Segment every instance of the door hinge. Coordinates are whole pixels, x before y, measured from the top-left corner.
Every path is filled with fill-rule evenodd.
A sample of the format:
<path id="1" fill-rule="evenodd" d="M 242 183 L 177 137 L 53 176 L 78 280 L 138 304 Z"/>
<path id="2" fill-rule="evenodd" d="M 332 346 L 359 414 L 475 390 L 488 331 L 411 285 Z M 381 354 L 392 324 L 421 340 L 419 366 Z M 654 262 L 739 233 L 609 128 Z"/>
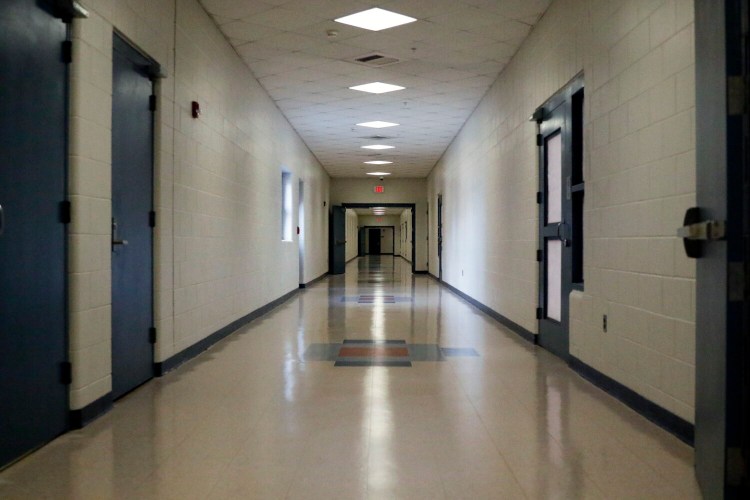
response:
<path id="1" fill-rule="evenodd" d="M 154 211 L 150 211 L 149 214 L 149 226 L 152 228 L 156 227 L 156 212 Z"/>
<path id="2" fill-rule="evenodd" d="M 542 193 L 543 192 L 539 191 L 536 194 L 536 203 L 538 204 L 542 204 L 543 200 Z"/>
<path id="3" fill-rule="evenodd" d="M 540 320 L 543 319 L 543 309 L 540 307 L 539 306 L 536 310 L 536 319 Z"/>
<path id="4" fill-rule="evenodd" d="M 151 327 L 150 329 L 149 327 L 149 342 L 152 344 L 156 344 L 157 338 L 157 331 L 155 327 Z"/>
<path id="5" fill-rule="evenodd" d="M 543 144 L 543 138 L 542 134 L 537 134 L 536 139 L 536 143 L 537 147 L 541 147 Z"/>
<path id="6" fill-rule="evenodd" d="M 72 364 L 67 361 L 61 363 L 60 370 L 61 383 L 65 385 L 70 385 L 72 382 Z"/>
<path id="7" fill-rule="evenodd" d="M 70 201 L 66 200 L 60 203 L 60 222 L 64 224 L 69 224 L 72 220 L 72 206 Z"/>
<path id="8" fill-rule="evenodd" d="M 748 81 L 745 76 L 729 76 L 727 79 L 727 111 L 728 115 L 741 115 L 745 113 L 747 108 L 747 97 Z"/>
<path id="9" fill-rule="evenodd" d="M 67 40 L 62 42 L 62 60 L 64 64 L 69 64 L 73 62 L 73 44 L 71 40 Z"/>
<path id="10" fill-rule="evenodd" d="M 538 262 L 542 262 L 542 250 L 537 250 L 536 253 L 536 261 Z"/>
<path id="11" fill-rule="evenodd" d="M 745 473 L 745 465 L 741 447 L 727 447 L 726 456 L 727 468 L 726 475 L 728 484 L 734 486 L 738 486 L 742 484 L 742 480 Z"/>
<path id="12" fill-rule="evenodd" d="M 155 95 L 150 95 L 149 98 L 149 110 L 153 112 L 157 110 L 157 99 Z"/>
<path id="13" fill-rule="evenodd" d="M 728 262 L 728 274 L 727 278 L 728 288 L 728 300 L 731 302 L 743 302 L 746 298 L 746 290 L 745 263 L 741 261 L 739 262 Z"/>

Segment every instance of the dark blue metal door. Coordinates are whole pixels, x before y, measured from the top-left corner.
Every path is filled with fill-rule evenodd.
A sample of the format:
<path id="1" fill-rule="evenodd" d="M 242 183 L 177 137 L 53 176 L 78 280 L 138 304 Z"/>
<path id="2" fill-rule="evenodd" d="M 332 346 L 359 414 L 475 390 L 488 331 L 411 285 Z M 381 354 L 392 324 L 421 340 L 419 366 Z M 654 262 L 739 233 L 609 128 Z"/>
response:
<path id="1" fill-rule="evenodd" d="M 0 207 L 0 386 L 0 467 L 52 439 L 67 429 L 67 389 L 61 377 L 67 355 L 66 332 L 66 278 L 65 228 L 61 218 L 61 203 L 65 198 L 67 69 L 62 57 L 67 27 L 36 0 L 3 0 L 0 4 Z"/>
<path id="2" fill-rule="evenodd" d="M 696 369 L 695 464 L 697 478 L 705 498 L 750 498 L 750 493 L 750 369 L 750 317 L 748 273 L 750 269 L 750 111 L 747 82 L 750 75 L 750 54 L 748 43 L 750 8 L 748 0 L 727 0 L 695 3 L 696 63 L 696 206 L 686 214 L 683 232 L 686 253 L 696 259 Z M 691 236 L 684 231 L 701 226 L 722 229 Z"/>
<path id="3" fill-rule="evenodd" d="M 151 100 L 153 85 L 149 77 L 150 62 L 115 34 L 114 41 L 112 155 L 112 351 L 113 397 L 119 397 L 150 379 L 153 373 L 153 357 L 150 330 L 153 325 L 152 286 L 152 229 L 151 225 L 153 162 L 153 114 Z"/>
<path id="4" fill-rule="evenodd" d="M 346 244 L 346 209 L 342 206 L 333 206 L 332 209 L 330 223 L 330 248 L 331 274 L 342 274 L 345 272 L 346 258 L 345 254 Z"/>

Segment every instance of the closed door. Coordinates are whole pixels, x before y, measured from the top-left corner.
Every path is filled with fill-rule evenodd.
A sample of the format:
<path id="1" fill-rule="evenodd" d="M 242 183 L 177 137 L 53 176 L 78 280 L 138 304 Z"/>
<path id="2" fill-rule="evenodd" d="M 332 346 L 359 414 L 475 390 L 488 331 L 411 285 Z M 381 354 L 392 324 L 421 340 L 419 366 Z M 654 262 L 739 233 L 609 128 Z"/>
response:
<path id="1" fill-rule="evenodd" d="M 366 255 L 366 247 L 367 233 L 365 228 L 360 228 L 358 231 L 358 256 L 362 256 Z"/>
<path id="2" fill-rule="evenodd" d="M 113 72 L 112 175 L 112 354 L 113 397 L 120 397 L 151 378 L 153 373 L 153 358 L 150 331 L 153 325 L 152 298 L 152 237 L 153 113 L 151 108 L 152 83 L 148 76 L 149 61 L 116 35 L 114 41 Z"/>
<path id="3" fill-rule="evenodd" d="M 442 259 L 443 249 L 443 219 L 442 215 L 443 205 L 443 199 L 442 195 L 438 195 L 437 206 L 437 246 L 438 268 L 438 278 L 442 281 L 443 273 Z"/>
<path id="4" fill-rule="evenodd" d="M 575 250 L 582 247 L 582 218 L 583 198 L 573 193 L 583 193 L 582 167 L 582 124 L 580 119 L 582 112 L 582 81 L 576 80 L 551 99 L 536 114 L 540 117 L 538 143 L 540 150 L 540 226 L 539 238 L 540 244 L 540 306 L 537 313 L 539 321 L 539 344 L 565 360 L 569 355 L 569 295 L 574 285 L 574 276 L 579 275 L 582 284 L 582 270 L 574 270 L 574 265 L 583 265 L 574 259 Z M 579 221 L 574 216 L 574 199 L 580 200 Z"/>
<path id="5" fill-rule="evenodd" d="M 330 266 L 331 274 L 342 274 L 345 272 L 346 260 L 345 250 L 346 240 L 346 209 L 342 206 L 333 206 L 330 218 Z"/>
<path id="6" fill-rule="evenodd" d="M 370 228 L 368 235 L 368 253 L 371 255 L 381 255 L 381 229 L 375 228 Z"/>
<path id="7" fill-rule="evenodd" d="M 67 356 L 66 329 L 66 275 L 65 228 L 61 218 L 61 205 L 66 193 L 66 90 L 67 70 L 61 56 L 66 34 L 66 24 L 54 17 L 35 0 L 3 0 L 0 4 L 0 444 L 0 467 L 52 439 L 66 430 L 67 388 L 61 376 Z"/>
<path id="8" fill-rule="evenodd" d="M 704 498 L 750 498 L 750 339 L 750 279 L 750 138 L 750 115 L 746 103 L 750 97 L 745 83 L 750 73 L 750 61 L 747 51 L 747 27 L 750 20 L 748 0 L 728 0 L 724 2 L 695 2 L 696 61 L 696 206 L 685 215 L 685 225 L 697 231 L 692 238 L 685 240 L 685 250 L 696 259 L 696 376 L 695 413 L 695 461 L 696 473 Z"/>

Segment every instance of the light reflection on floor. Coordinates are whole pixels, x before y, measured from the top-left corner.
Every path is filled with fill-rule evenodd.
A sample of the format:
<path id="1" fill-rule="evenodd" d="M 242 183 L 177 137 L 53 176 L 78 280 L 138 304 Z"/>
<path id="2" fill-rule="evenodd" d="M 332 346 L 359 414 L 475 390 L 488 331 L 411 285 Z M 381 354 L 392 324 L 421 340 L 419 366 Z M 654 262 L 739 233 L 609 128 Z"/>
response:
<path id="1" fill-rule="evenodd" d="M 691 449 L 575 375 L 563 362 L 504 329 L 429 278 L 411 275 L 410 265 L 398 257 L 361 258 L 349 264 L 345 275 L 327 278 L 167 376 L 147 384 L 118 402 L 114 410 L 85 429 L 67 434 L 0 474 L 0 498 L 265 498 L 432 498 L 697 498 Z M 415 360 L 409 351 L 411 367 L 335 367 L 331 360 L 305 359 L 310 346 L 323 345 L 337 356 L 346 341 L 354 347 L 395 346 L 385 341 L 402 341 L 404 346 L 432 346 L 443 359 Z M 410 300 L 366 303 L 341 299 L 364 296 L 406 297 Z M 403 351 L 378 351 L 398 355 Z"/>

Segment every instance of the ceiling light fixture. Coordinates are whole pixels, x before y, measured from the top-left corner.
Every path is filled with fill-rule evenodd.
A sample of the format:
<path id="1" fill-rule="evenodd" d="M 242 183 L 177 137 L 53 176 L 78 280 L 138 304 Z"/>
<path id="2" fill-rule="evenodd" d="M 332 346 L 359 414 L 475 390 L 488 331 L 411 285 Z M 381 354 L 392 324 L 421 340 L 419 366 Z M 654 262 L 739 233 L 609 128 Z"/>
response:
<path id="1" fill-rule="evenodd" d="M 374 8 L 336 19 L 335 21 L 341 23 L 373 31 L 378 31 L 410 23 L 416 21 L 417 19 L 390 11 L 378 8 Z"/>
<path id="2" fill-rule="evenodd" d="M 380 82 L 371 82 L 373 83 L 364 84 L 356 86 L 349 87 L 349 89 L 359 91 L 371 93 L 376 94 L 381 94 L 405 89 L 406 88 L 401 86 Z"/>
<path id="3" fill-rule="evenodd" d="M 357 126 L 367 127 L 372 128 L 385 128 L 389 127 L 398 126 L 398 123 L 394 123 L 382 121 L 372 121 L 370 122 L 358 123 Z"/>
<path id="4" fill-rule="evenodd" d="M 374 165 L 383 165 L 390 164 L 394 163 L 390 161 L 379 160 L 376 160 L 372 161 L 367 161 L 363 163 Z"/>
<path id="5" fill-rule="evenodd" d="M 379 150 L 392 149 L 396 148 L 394 146 L 384 145 L 368 145 L 366 146 L 365 146 L 360 147 L 364 149 Z"/>
<path id="6" fill-rule="evenodd" d="M 385 172 L 368 172 L 367 175 L 378 176 L 382 176 L 391 175 L 391 173 Z"/>

